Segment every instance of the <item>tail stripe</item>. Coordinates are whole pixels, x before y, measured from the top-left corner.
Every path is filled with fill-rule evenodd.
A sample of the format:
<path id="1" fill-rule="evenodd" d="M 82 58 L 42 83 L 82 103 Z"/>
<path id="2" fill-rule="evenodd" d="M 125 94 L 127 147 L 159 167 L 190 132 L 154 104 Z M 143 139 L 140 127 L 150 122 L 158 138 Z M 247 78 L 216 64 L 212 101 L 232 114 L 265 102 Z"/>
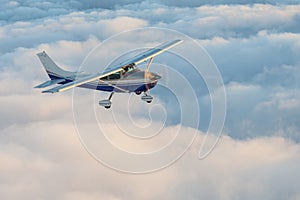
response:
<path id="1" fill-rule="evenodd" d="M 55 79 L 69 77 L 73 76 L 77 73 L 66 71 L 62 69 L 54 63 L 54 61 L 47 55 L 45 51 L 42 52 L 37 54 L 47 73 L 50 79 Z"/>

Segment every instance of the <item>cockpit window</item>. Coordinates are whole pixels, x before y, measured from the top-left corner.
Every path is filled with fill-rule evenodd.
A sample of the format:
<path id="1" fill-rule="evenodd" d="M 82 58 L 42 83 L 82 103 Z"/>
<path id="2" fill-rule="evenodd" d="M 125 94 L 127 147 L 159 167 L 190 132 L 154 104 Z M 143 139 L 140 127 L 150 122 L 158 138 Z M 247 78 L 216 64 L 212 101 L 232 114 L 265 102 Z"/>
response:
<path id="1" fill-rule="evenodd" d="M 125 72 L 126 73 L 131 71 L 135 69 L 135 65 L 133 64 L 129 64 L 131 65 L 128 65 L 124 67 L 123 68 Z"/>
<path id="2" fill-rule="evenodd" d="M 108 76 L 106 76 L 100 79 L 101 80 L 109 80 L 120 79 L 121 77 L 121 73 L 119 72 L 117 72 Z"/>
<path id="3" fill-rule="evenodd" d="M 121 77 L 122 76 L 123 76 L 129 72 L 134 71 L 132 70 L 136 69 L 135 65 L 133 64 L 132 64 L 122 67 L 124 69 L 120 71 L 105 77 L 101 78 L 101 80 L 109 80 L 120 79 Z"/>

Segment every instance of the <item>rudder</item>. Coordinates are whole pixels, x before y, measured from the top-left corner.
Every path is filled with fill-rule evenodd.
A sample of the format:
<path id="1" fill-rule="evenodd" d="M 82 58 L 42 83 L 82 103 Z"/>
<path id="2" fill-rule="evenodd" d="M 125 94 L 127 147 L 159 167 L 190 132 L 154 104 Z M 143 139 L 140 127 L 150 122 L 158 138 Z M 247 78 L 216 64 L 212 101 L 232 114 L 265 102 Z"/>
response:
<path id="1" fill-rule="evenodd" d="M 71 75 L 74 73 L 66 71 L 57 66 L 51 58 L 47 55 L 45 51 L 42 52 L 37 54 L 47 73 L 50 79 L 58 79 L 66 77 Z"/>

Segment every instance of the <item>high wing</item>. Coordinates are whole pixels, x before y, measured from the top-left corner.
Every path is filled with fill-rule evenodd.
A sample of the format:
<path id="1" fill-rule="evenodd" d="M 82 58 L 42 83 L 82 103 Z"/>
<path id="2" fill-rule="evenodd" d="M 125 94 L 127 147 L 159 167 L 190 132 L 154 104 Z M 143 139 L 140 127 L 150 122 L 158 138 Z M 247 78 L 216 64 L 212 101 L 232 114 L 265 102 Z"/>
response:
<path id="1" fill-rule="evenodd" d="M 177 45 L 182 42 L 184 41 L 179 39 L 178 39 L 172 41 L 166 42 L 158 46 L 146 51 L 120 63 L 120 64 L 112 69 L 108 69 L 110 70 L 104 72 L 104 73 L 108 73 L 122 67 L 127 65 L 134 64 L 136 65 L 145 61 L 156 56 L 173 47 Z"/>
<path id="2" fill-rule="evenodd" d="M 122 71 L 123 69 L 122 67 L 132 64 L 136 65 L 147 60 L 156 56 L 171 48 L 180 43 L 184 40 L 175 40 L 164 43 L 156 47 L 142 53 L 121 63 L 116 67 L 107 71 L 102 74 L 96 73 L 98 74 L 88 75 L 84 77 L 65 84 L 43 91 L 43 93 L 50 93 L 61 92 L 81 85 L 97 80 L 118 72 Z"/>

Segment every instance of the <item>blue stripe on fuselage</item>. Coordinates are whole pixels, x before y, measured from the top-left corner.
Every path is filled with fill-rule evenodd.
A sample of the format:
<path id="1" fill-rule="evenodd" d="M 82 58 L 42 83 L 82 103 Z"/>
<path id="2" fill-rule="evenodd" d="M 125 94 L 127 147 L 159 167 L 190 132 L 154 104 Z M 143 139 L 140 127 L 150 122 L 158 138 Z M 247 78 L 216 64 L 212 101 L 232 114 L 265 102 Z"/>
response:
<path id="1" fill-rule="evenodd" d="M 142 82 L 137 82 L 125 84 L 115 84 L 116 86 L 121 88 L 130 92 L 134 92 L 141 91 L 141 92 L 146 91 L 154 87 L 157 83 L 157 81 L 154 81 L 150 83 L 145 83 L 144 81 Z M 98 84 L 95 82 L 91 82 L 93 83 L 88 83 L 78 86 L 79 87 L 84 88 L 97 90 L 111 92 L 111 91 L 118 92 L 125 92 L 118 89 L 108 85 L 100 83 Z M 60 77 L 53 74 L 49 75 L 51 79 L 60 79 L 64 77 Z M 72 80 L 67 80 L 61 83 L 59 84 L 63 84 L 74 81 Z"/>
<path id="2" fill-rule="evenodd" d="M 156 81 L 149 83 L 145 84 L 143 81 L 143 83 L 139 83 L 127 85 L 123 84 L 122 85 L 116 84 L 116 86 L 121 88 L 124 90 L 129 90 L 127 91 L 132 92 L 140 91 L 142 92 L 152 88 L 157 84 L 157 81 Z M 105 91 L 110 92 L 112 91 L 117 92 L 121 92 L 123 93 L 124 91 L 119 90 L 116 88 L 115 87 L 103 84 L 98 84 L 97 86 L 93 84 L 87 84 L 89 83 L 78 86 L 79 87 L 91 89 Z"/>

